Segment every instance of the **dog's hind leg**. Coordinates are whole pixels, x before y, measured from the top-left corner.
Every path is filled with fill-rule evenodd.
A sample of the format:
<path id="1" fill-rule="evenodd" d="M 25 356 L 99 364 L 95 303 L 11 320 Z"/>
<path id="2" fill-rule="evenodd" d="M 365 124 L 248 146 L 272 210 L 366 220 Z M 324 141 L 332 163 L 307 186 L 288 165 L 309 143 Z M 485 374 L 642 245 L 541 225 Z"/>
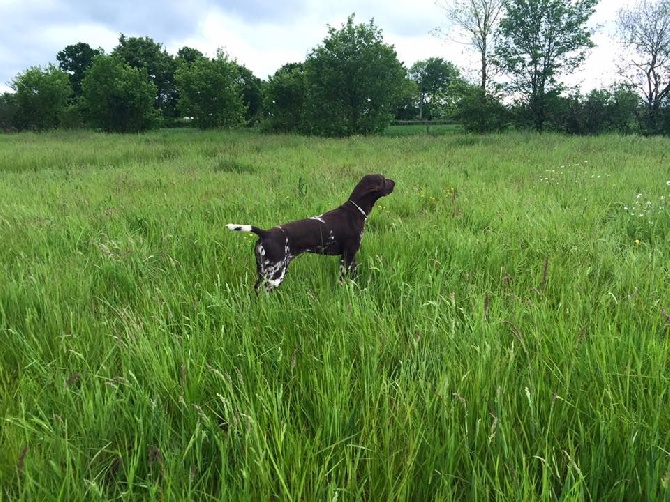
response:
<path id="1" fill-rule="evenodd" d="M 292 258 L 288 251 L 288 245 L 285 246 L 283 250 L 279 250 L 266 247 L 263 242 L 259 240 L 255 247 L 255 253 L 257 268 L 257 279 L 254 288 L 258 292 L 262 286 L 268 293 L 277 287 L 284 281 L 288 266 Z"/>

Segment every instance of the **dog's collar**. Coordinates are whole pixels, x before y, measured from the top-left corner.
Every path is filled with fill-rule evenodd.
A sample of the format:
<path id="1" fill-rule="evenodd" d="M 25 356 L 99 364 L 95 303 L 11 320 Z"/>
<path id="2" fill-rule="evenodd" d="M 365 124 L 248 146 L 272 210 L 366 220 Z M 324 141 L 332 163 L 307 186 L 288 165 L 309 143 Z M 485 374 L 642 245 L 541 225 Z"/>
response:
<path id="1" fill-rule="evenodd" d="M 356 208 L 364 217 L 365 218 L 367 218 L 367 215 L 365 211 L 357 204 L 352 200 L 348 198 L 348 202 L 352 203 Z"/>

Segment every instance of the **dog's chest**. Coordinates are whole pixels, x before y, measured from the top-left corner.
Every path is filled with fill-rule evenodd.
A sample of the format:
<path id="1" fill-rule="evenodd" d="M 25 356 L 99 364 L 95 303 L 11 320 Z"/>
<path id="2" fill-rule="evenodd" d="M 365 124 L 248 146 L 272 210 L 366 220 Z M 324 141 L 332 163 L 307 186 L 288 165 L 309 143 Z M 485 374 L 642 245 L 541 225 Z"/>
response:
<path id="1" fill-rule="evenodd" d="M 305 239 L 305 247 L 304 252 L 323 254 L 335 253 L 339 252 L 338 239 L 335 234 L 335 230 L 326 221 L 322 215 L 310 217 L 307 221 L 311 223 L 312 230 L 307 233 L 309 234 Z"/>

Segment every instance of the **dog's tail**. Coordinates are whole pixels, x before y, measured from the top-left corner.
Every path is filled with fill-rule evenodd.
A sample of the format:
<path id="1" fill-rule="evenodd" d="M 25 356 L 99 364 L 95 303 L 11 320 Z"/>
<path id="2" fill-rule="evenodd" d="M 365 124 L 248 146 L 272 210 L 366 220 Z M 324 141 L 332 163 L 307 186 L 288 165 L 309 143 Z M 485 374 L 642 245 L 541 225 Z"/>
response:
<path id="1" fill-rule="evenodd" d="M 250 225 L 242 225 L 229 223 L 226 227 L 230 230 L 244 232 L 251 232 L 256 234 L 262 238 L 266 233 L 265 231 L 257 227 Z"/>

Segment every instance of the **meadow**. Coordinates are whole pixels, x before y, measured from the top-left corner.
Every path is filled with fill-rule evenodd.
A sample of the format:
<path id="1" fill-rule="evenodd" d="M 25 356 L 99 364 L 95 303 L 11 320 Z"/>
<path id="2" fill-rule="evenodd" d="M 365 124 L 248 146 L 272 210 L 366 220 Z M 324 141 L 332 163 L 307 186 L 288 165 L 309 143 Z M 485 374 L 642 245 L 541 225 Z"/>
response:
<path id="1" fill-rule="evenodd" d="M 239 132 L 162 131 L 139 135 L 102 135 L 83 131 L 0 136 L 0 500 L 97 500 L 512 500 L 670 500 L 670 139 L 612 136 L 587 138 L 519 133 L 477 136 L 441 129 L 408 131 L 406 127 L 375 138 L 324 139 Z M 253 237 L 224 228 L 230 222 L 266 227 L 319 213 L 343 203 L 362 174 L 379 172 L 396 180 L 396 192 L 378 202 L 367 222 L 357 280 L 339 283 L 337 258 L 309 255 L 295 259 L 283 284 L 275 293 L 254 295 Z"/>

